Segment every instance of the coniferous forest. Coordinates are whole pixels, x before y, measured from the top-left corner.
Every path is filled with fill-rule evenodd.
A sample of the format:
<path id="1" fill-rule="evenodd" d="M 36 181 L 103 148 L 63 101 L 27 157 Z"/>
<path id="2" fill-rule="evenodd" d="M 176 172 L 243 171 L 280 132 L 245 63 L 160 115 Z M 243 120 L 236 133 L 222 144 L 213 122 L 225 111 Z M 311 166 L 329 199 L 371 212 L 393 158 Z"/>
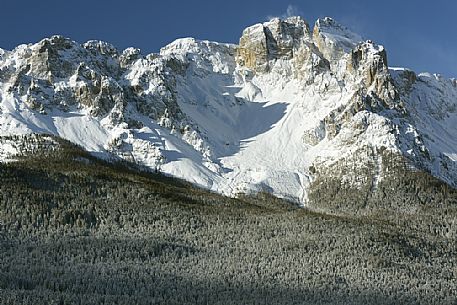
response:
<path id="1" fill-rule="evenodd" d="M 68 143 L 63 143 L 63 149 L 22 158 L 17 162 L 0 164 L 0 304 L 457 304 L 457 191 L 424 173 L 410 170 L 388 153 L 382 154 L 383 162 L 390 167 L 386 178 L 376 183 L 376 192 L 370 183 L 356 189 L 344 186 L 335 173 L 346 172 L 345 164 L 335 164 L 333 175 L 321 174 L 313 186 L 309 206 L 302 208 L 265 194 L 231 199 L 196 188 L 185 182 L 138 170 L 127 164 L 112 164 L 96 159 Z M 358 171 L 357 179 L 368 180 L 371 162 L 352 171 Z"/>

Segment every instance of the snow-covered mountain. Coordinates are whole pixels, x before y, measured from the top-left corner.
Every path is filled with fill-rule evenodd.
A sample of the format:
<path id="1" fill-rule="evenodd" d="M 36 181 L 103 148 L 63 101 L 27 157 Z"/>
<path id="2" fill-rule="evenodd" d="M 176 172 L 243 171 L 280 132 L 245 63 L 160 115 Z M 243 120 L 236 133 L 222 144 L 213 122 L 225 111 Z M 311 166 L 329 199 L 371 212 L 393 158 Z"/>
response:
<path id="1" fill-rule="evenodd" d="M 89 41 L 82 45 L 60 36 L 53 36 L 35 44 L 21 45 L 12 51 L 0 50 L 0 156 L 4 161 L 13 160 L 15 155 L 34 149 L 34 145 L 43 141 L 31 141 L 29 134 L 49 134 L 64 138 L 81 146 L 97 156 L 108 159 L 124 159 L 184 179 L 208 189 L 229 195 L 247 192 L 266 191 L 306 205 L 311 185 L 321 175 L 335 173 L 333 166 L 344 161 L 354 167 L 363 166 L 364 162 L 372 164 L 369 181 L 360 182 L 355 172 L 347 171 L 339 173 L 342 184 L 370 183 L 373 192 L 388 170 L 382 157 L 386 152 L 406 158 L 412 169 L 425 170 L 453 186 L 457 186 L 457 81 L 430 74 L 417 74 L 407 69 L 388 67 L 387 54 L 383 47 L 354 33 L 330 18 L 319 19 L 312 29 L 301 17 L 291 17 L 284 20 L 276 19 L 244 29 L 238 45 L 195 40 L 191 38 L 179 39 L 161 49 L 159 54 L 142 55 L 138 49 L 130 48 L 120 52 L 111 45 L 100 41 Z M 52 139 L 44 137 L 48 144 L 52 147 Z"/>

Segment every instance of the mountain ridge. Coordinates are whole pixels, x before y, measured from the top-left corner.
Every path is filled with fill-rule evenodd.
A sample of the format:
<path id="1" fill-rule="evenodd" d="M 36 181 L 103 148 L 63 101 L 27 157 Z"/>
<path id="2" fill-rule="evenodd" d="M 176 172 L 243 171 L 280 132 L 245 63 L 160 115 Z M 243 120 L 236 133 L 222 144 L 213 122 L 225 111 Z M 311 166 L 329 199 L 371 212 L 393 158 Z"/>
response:
<path id="1" fill-rule="evenodd" d="M 162 48 L 158 54 L 141 55 L 139 49 L 129 48 L 121 52 L 108 43 L 93 40 L 81 45 L 61 36 L 54 36 L 31 45 L 22 45 L 11 51 L 0 51 L 0 134 L 5 136 L 18 134 L 47 133 L 72 141 L 99 157 L 124 159 L 227 195 L 264 191 L 307 205 L 312 184 L 320 178 L 318 168 L 326 169 L 366 149 L 373 153 L 373 159 L 383 163 L 377 152 L 386 149 L 405 158 L 413 168 L 426 171 L 455 187 L 457 179 L 457 142 L 452 135 L 455 130 L 457 94 L 457 80 L 424 73 L 417 75 L 408 69 L 389 69 L 385 48 L 359 36 L 330 18 L 318 19 L 312 30 L 302 17 L 291 17 L 283 20 L 278 18 L 243 30 L 239 45 L 218 43 L 190 38 L 179 39 Z M 14 158 L 14 149 L 2 143 L 0 156 L 5 160 Z M 386 176 L 381 163 L 372 172 L 372 182 L 381 180 Z M 351 172 L 340 177 L 340 181 L 352 181 Z"/>

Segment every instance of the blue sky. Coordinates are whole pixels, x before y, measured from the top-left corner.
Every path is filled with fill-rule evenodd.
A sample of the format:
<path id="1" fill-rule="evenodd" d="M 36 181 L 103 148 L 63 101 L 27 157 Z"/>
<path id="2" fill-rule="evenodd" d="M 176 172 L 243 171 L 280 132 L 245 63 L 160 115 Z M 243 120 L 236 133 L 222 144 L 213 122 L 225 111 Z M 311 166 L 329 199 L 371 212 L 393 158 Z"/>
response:
<path id="1" fill-rule="evenodd" d="M 385 46 L 388 52 L 389 64 L 393 66 L 405 66 L 418 72 L 425 71 L 440 73 L 449 77 L 457 77 L 457 1 L 453 0 L 415 1 L 411 0 L 343 1 L 339 0 L 283 1 L 261 0 L 257 1 L 239 0 L 186 0 L 149 1 L 143 0 L 81 0 L 77 1 L 53 0 L 6 0 L 1 4 L 0 31 L 0 48 L 11 49 L 21 43 L 35 42 L 53 34 L 61 34 L 80 42 L 92 39 L 106 40 L 121 49 L 131 46 L 140 47 L 144 53 L 157 52 L 160 47 L 180 37 L 190 37 L 236 43 L 243 29 L 254 23 L 265 21 L 272 16 L 285 16 L 289 14 L 300 14 L 312 25 L 317 17 L 331 16 L 365 37 Z"/>

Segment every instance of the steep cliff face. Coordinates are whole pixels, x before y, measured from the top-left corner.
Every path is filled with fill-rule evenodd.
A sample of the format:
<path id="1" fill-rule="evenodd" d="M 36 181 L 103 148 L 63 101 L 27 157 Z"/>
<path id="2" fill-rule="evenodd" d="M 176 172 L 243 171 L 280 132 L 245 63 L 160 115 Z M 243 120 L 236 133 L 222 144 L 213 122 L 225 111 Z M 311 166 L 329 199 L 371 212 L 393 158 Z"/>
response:
<path id="1" fill-rule="evenodd" d="M 281 20 L 277 18 L 265 23 L 254 25 L 244 30 L 237 50 L 237 62 L 240 66 L 244 66 L 255 71 L 266 72 L 269 70 L 269 62 L 280 59 L 290 60 L 296 55 L 303 46 L 305 42 L 309 42 L 311 37 L 309 26 L 301 17 L 292 17 L 285 20 Z"/>
<path id="2" fill-rule="evenodd" d="M 427 171 L 454 186 L 457 179 L 457 142 L 454 138 L 457 119 L 457 82 L 428 74 L 417 74 L 407 69 L 389 69 L 386 49 L 366 40 L 330 18 L 319 19 L 312 29 L 302 17 L 289 17 L 254 25 L 244 30 L 238 45 L 195 40 L 191 38 L 180 39 L 162 48 L 159 54 L 142 55 L 139 49 L 129 48 L 121 52 L 108 43 L 96 41 L 80 44 L 60 36 L 54 36 L 31 45 L 22 45 L 11 51 L 0 50 L 0 133 L 5 136 L 36 133 L 50 134 L 67 139 L 104 158 L 120 158 L 185 179 L 209 189 L 229 195 L 245 192 L 266 191 L 305 204 L 316 181 L 333 171 L 336 180 L 349 181 L 351 186 L 369 183 L 376 185 L 386 176 L 385 157 L 393 155 L 406 159 L 410 167 Z M 10 159 L 18 151 L 28 151 L 26 147 L 11 144 L 19 138 L 3 138 L 0 153 L 3 160 Z M 348 164 L 371 169 L 365 182 L 358 182 L 356 173 L 347 172 Z M 376 187 L 367 187 L 369 191 L 376 192 Z"/>
<path id="3" fill-rule="evenodd" d="M 325 59 L 320 51 L 313 42 L 309 26 L 301 17 L 291 17 L 284 20 L 276 18 L 268 22 L 252 26 L 243 31 L 237 51 L 237 63 L 240 67 L 244 67 L 255 72 L 269 72 L 278 64 L 285 61 L 290 61 L 292 65 L 293 73 L 296 77 L 306 77 L 311 75 L 315 72 L 318 73 L 329 69 L 329 62 Z"/>

